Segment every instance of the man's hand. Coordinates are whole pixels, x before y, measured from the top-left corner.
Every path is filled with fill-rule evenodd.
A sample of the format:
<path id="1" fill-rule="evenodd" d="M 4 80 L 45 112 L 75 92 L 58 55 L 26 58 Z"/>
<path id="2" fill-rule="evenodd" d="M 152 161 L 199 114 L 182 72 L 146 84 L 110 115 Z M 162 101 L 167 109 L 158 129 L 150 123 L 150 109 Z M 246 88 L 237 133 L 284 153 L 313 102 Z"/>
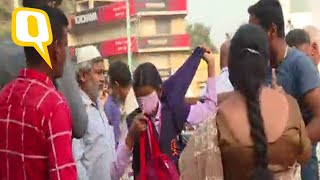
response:
<path id="1" fill-rule="evenodd" d="M 214 65 L 215 61 L 212 51 L 211 50 L 211 49 L 205 46 L 201 46 L 205 51 L 204 56 L 203 54 L 203 58 L 207 63 L 208 64 L 213 63 Z"/>
<path id="2" fill-rule="evenodd" d="M 272 68 L 272 77 L 271 88 L 283 94 L 286 94 L 283 88 L 277 84 L 277 78 L 276 73 L 274 68 Z"/>
<path id="3" fill-rule="evenodd" d="M 214 77 L 215 75 L 215 59 L 213 54 L 210 48 L 209 48 L 205 46 L 201 46 L 205 51 L 204 56 L 203 54 L 203 59 L 207 62 L 208 68 L 208 77 Z"/>
<path id="4" fill-rule="evenodd" d="M 136 116 L 135 117 L 130 128 L 125 141 L 128 148 L 131 149 L 132 149 L 135 141 L 140 135 L 140 133 L 145 131 L 147 126 L 146 127 L 146 122 L 148 119 L 144 115 L 140 114 Z"/>

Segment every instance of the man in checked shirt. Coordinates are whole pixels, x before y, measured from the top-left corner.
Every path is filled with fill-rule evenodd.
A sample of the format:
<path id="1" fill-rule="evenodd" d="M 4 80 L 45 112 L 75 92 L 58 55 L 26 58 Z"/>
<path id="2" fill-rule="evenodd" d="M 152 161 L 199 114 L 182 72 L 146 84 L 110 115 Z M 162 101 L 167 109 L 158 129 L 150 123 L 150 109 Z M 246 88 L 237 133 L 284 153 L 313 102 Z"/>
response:
<path id="1" fill-rule="evenodd" d="M 52 44 L 48 46 L 48 49 L 53 69 L 48 66 L 34 48 L 28 47 L 24 48 L 28 68 L 21 70 L 19 77 L 5 86 L 0 92 L 0 180 L 18 180 L 22 179 L 43 180 L 72 180 L 76 179 L 76 169 L 72 153 L 71 140 L 72 123 L 70 117 L 70 110 L 64 97 L 55 88 L 53 84 L 53 80 L 62 76 L 63 68 L 66 60 L 67 34 L 68 21 L 65 15 L 58 9 L 44 6 L 40 8 L 48 14 L 52 28 L 53 38 Z"/>

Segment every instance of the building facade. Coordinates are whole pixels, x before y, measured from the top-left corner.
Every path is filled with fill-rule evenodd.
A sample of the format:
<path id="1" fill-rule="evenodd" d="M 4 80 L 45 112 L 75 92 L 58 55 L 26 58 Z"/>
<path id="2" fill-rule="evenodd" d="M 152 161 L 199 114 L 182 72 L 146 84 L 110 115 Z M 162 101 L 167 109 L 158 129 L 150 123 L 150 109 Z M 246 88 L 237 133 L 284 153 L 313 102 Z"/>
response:
<path id="1" fill-rule="evenodd" d="M 140 63 L 149 62 L 155 64 L 164 79 L 170 76 L 180 67 L 191 52 L 189 35 L 185 32 L 187 24 L 185 20 L 187 13 L 187 0 L 129 0 L 130 4 L 130 21 L 131 25 L 130 32 L 131 36 L 132 64 L 133 71 Z M 127 61 L 127 48 L 126 3 L 125 1 L 108 0 L 106 1 L 83 0 L 77 2 L 77 10 L 76 14 L 70 17 L 70 23 L 69 44 L 73 50 L 79 47 L 87 45 L 96 45 L 102 56 L 110 62 L 115 61 Z M 189 96 L 197 96 L 200 90 L 200 78 L 203 82 L 202 72 L 195 79 L 190 89 Z"/>
<path id="2" fill-rule="evenodd" d="M 320 13 L 319 9 L 320 5 L 320 1 L 318 0 L 280 0 L 283 9 L 285 21 L 286 23 L 286 29 L 287 33 L 290 29 L 290 25 L 292 29 L 293 28 L 303 28 L 308 25 L 313 25 L 319 28 L 320 28 Z M 291 25 L 287 23 L 290 21 Z"/>

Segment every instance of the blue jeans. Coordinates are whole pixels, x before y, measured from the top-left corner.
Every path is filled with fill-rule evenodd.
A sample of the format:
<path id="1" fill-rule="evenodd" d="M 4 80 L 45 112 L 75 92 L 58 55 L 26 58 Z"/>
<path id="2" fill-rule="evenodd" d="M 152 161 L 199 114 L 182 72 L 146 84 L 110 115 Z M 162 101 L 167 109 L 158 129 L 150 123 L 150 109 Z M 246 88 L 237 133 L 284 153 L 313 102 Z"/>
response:
<path id="1" fill-rule="evenodd" d="M 317 147 L 317 144 L 314 144 L 312 147 L 312 156 L 311 158 L 305 165 L 301 167 L 301 176 L 302 180 L 319 180 L 318 162 L 316 147 Z"/>

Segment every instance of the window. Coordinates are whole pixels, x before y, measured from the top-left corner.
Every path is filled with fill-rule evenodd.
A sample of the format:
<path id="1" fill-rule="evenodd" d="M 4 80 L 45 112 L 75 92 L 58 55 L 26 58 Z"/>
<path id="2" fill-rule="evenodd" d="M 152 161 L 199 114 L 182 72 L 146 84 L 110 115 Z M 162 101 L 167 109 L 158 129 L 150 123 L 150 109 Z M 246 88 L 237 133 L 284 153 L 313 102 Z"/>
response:
<path id="1" fill-rule="evenodd" d="M 157 18 L 155 19 L 156 23 L 156 34 L 159 35 L 166 35 L 170 34 L 171 26 L 171 19 L 167 17 L 163 17 L 161 18 Z"/>

